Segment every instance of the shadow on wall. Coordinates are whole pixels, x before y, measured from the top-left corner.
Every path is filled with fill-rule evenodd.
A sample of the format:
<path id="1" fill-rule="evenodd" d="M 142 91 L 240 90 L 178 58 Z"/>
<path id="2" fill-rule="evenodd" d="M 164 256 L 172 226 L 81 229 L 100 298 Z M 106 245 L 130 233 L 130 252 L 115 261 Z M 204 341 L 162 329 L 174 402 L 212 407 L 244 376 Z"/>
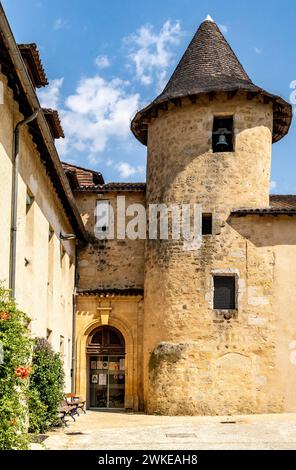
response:
<path id="1" fill-rule="evenodd" d="M 264 216 L 256 215 L 248 215 L 243 217 L 229 217 L 227 223 L 238 233 L 244 238 L 249 240 L 254 245 L 257 247 L 268 247 L 284 245 L 296 245 L 296 218 L 291 216 L 276 216 L 262 215 Z"/>

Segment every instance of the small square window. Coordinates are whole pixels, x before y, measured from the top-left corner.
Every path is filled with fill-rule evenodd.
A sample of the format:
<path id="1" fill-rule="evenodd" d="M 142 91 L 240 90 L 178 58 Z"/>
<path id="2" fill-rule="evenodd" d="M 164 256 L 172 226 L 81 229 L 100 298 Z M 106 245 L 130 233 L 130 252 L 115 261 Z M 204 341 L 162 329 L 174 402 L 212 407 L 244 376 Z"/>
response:
<path id="1" fill-rule="evenodd" d="M 112 208 L 111 205 L 111 201 L 107 200 L 98 200 L 96 206 L 96 218 L 95 229 L 96 233 L 100 234 L 104 234 L 108 235 L 109 234 L 111 218 L 111 212 Z"/>
<path id="2" fill-rule="evenodd" d="M 214 309 L 227 310 L 232 310 L 236 309 L 236 276 L 224 276 L 214 276 Z"/>
<path id="3" fill-rule="evenodd" d="M 219 152 L 233 152 L 233 116 L 227 116 L 223 117 L 214 117 L 212 139 L 212 148 L 214 153 Z"/>
<path id="4" fill-rule="evenodd" d="M 202 214 L 202 235 L 212 235 L 212 214 Z"/>

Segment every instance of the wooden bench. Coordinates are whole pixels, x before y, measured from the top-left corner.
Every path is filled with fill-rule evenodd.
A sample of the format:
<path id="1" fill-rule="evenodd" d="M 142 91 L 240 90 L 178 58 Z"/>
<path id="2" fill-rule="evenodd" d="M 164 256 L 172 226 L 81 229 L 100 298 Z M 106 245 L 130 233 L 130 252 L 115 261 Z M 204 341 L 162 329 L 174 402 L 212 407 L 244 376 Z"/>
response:
<path id="1" fill-rule="evenodd" d="M 69 404 L 66 399 L 61 401 L 58 411 L 59 415 L 60 420 L 61 418 L 62 423 L 66 425 L 67 426 L 66 416 L 70 416 L 73 420 L 74 422 L 76 421 L 74 415 L 77 414 L 77 407 L 78 406 Z"/>
<path id="2" fill-rule="evenodd" d="M 82 410 L 84 414 L 86 414 L 85 405 L 85 400 L 82 400 L 77 394 L 73 393 L 67 393 L 66 396 L 66 400 L 68 404 L 72 406 L 76 406 L 76 410 L 78 415 L 79 415 L 78 411 L 81 410 Z"/>

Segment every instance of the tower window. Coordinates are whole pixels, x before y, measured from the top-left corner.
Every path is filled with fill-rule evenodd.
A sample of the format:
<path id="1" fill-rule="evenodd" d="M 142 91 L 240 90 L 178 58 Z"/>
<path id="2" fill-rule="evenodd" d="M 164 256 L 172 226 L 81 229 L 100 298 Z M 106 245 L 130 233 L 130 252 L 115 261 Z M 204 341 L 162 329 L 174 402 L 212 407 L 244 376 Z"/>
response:
<path id="1" fill-rule="evenodd" d="M 202 214 L 202 235 L 211 235 L 212 233 L 212 214 Z"/>
<path id="2" fill-rule="evenodd" d="M 230 276 L 224 275 L 226 276 L 214 276 L 214 309 L 227 310 L 232 310 L 236 309 L 236 276 Z"/>
<path id="3" fill-rule="evenodd" d="M 212 139 L 212 148 L 214 153 L 219 152 L 233 152 L 233 116 L 229 116 L 225 117 L 214 117 Z"/>

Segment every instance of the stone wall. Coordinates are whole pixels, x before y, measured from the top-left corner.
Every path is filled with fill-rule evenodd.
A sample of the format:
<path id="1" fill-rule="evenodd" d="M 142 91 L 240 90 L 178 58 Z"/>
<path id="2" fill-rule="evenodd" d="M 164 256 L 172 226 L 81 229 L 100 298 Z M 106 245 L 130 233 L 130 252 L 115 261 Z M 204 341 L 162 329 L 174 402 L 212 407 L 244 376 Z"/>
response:
<path id="1" fill-rule="evenodd" d="M 90 243 L 83 249 L 79 250 L 79 290 L 92 290 L 100 288 L 109 289 L 143 288 L 144 280 L 144 240 L 118 240 L 116 236 L 114 240 L 99 240 L 94 237 L 95 215 L 96 200 L 109 200 L 114 210 L 115 222 L 115 234 L 117 230 L 117 209 L 116 200 L 117 196 L 126 196 L 126 208 L 131 204 L 139 203 L 145 205 L 145 192 L 110 192 L 101 194 L 97 192 L 80 192 L 76 191 L 75 196 L 79 210 L 90 238 Z M 86 352 L 87 339 L 94 328 L 101 326 L 101 317 L 99 307 L 109 307 L 109 324 L 120 331 L 125 340 L 126 363 L 125 408 L 136 411 L 143 408 L 143 364 L 142 360 L 143 352 L 143 303 L 142 296 L 113 296 L 101 297 L 97 295 L 78 295 L 77 302 L 76 329 L 77 340 L 76 357 L 76 391 L 85 398 L 89 406 L 89 389 L 88 358 Z"/>
<path id="2" fill-rule="evenodd" d="M 255 218 L 251 225 L 263 244 L 255 244 L 240 228 L 241 219 L 237 219 L 234 226 L 229 218 L 230 210 L 237 207 L 267 207 L 269 203 L 269 191 L 272 115 L 272 106 L 256 99 L 250 100 L 238 95 L 231 100 L 217 95 L 212 101 L 201 97 L 194 106 L 189 102 L 163 112 L 148 125 L 147 203 L 202 203 L 203 212 L 213 214 L 213 236 L 204 236 L 200 249 L 184 250 L 182 241 L 168 240 L 151 240 L 147 242 L 145 264 L 144 339 L 144 398 L 147 411 L 168 414 L 212 414 L 277 412 L 286 409 L 296 408 L 295 399 L 286 404 L 285 393 L 287 385 L 280 384 L 278 361 L 288 361 L 288 355 L 278 353 L 279 333 L 274 303 L 278 301 L 277 276 L 283 277 L 285 271 L 276 264 L 276 253 L 286 251 L 277 246 L 276 238 L 264 244 L 264 234 L 260 234 L 262 220 Z M 234 317 L 229 319 L 213 309 L 213 275 L 222 273 L 236 275 L 238 305 Z M 212 153 L 211 146 L 213 115 L 234 115 L 235 139 L 233 153 Z M 290 328 L 285 322 L 289 338 L 293 337 L 294 326 Z M 291 249 L 291 256 L 295 256 L 294 247 L 288 244 Z"/>
<path id="3" fill-rule="evenodd" d="M 115 234 L 117 229 L 116 218 L 116 199 L 118 195 L 126 197 L 126 208 L 131 204 L 138 203 L 145 205 L 145 194 L 142 192 L 110 192 L 103 194 L 96 192 L 76 192 L 75 195 L 78 207 L 86 228 L 90 236 L 90 242 L 84 249 L 79 251 L 79 289 L 113 288 L 132 288 L 130 287 L 142 288 L 144 283 L 144 252 L 145 240 L 131 240 L 127 239 L 121 240 L 116 239 L 112 240 L 99 240 L 94 237 L 95 214 L 95 209 L 97 200 L 109 200 L 114 210 L 115 220 Z M 127 216 L 127 223 L 129 219 Z"/>

